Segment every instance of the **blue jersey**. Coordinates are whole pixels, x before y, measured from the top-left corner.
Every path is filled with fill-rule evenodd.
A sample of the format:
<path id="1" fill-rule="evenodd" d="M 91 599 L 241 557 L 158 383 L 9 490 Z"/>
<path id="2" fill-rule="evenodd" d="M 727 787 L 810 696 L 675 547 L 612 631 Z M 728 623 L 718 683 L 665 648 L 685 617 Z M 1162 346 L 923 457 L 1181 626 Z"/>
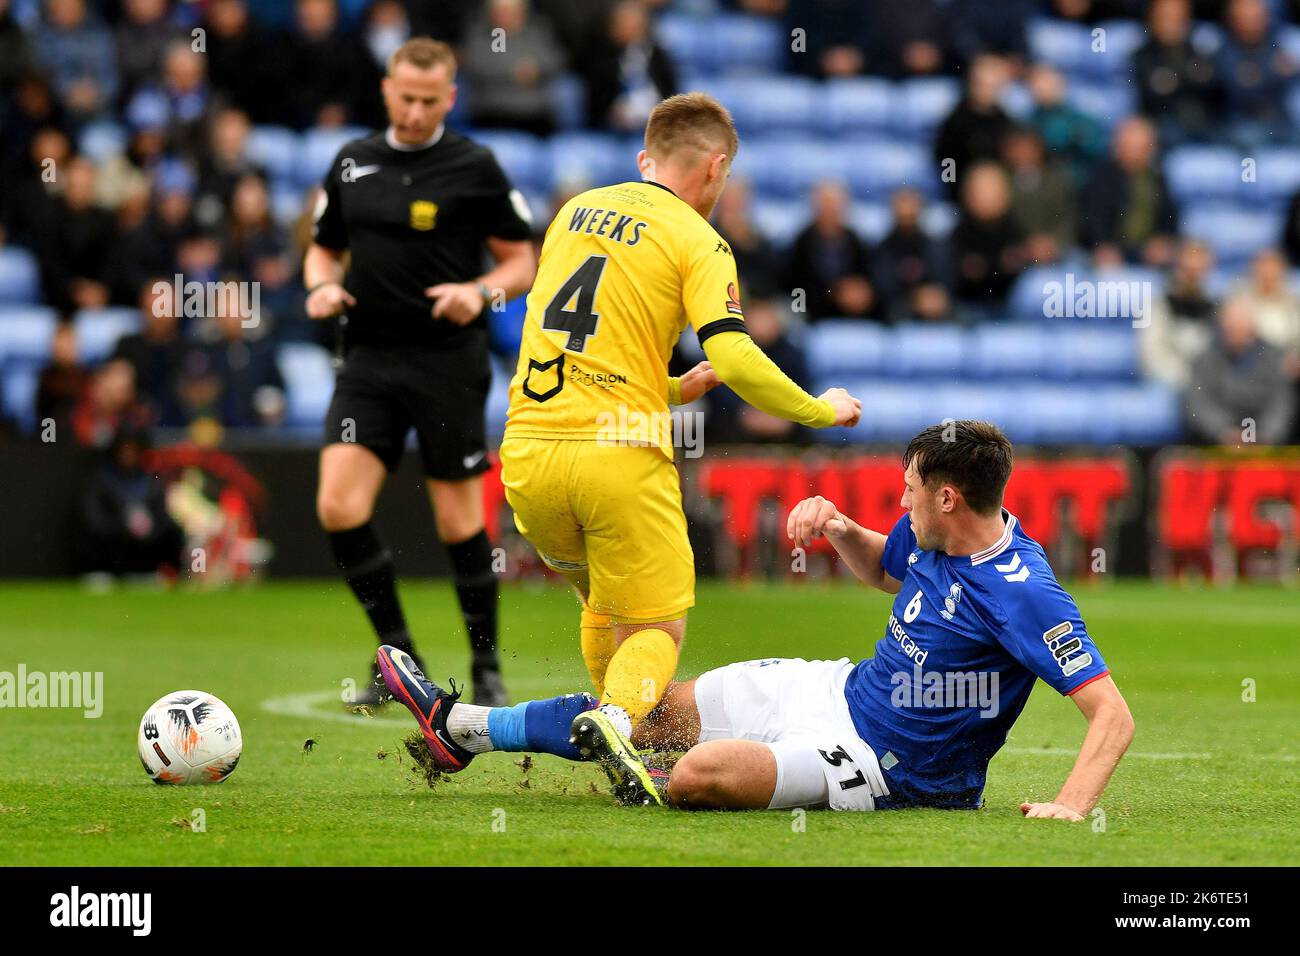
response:
<path id="1" fill-rule="evenodd" d="M 901 582 L 883 638 L 876 645 L 874 656 L 858 664 L 846 682 L 845 695 L 857 731 L 879 758 L 891 794 L 876 805 L 972 808 L 980 805 L 988 762 L 999 749 L 1026 702 L 1037 677 L 1067 696 L 1108 671 L 1086 629 L 1073 599 L 1058 583 L 1041 547 L 1021 529 L 1015 517 L 1004 511 L 1005 531 L 998 542 L 976 555 L 957 557 L 918 548 L 908 514 L 901 517 L 888 537 L 881 562 L 886 572 Z"/>

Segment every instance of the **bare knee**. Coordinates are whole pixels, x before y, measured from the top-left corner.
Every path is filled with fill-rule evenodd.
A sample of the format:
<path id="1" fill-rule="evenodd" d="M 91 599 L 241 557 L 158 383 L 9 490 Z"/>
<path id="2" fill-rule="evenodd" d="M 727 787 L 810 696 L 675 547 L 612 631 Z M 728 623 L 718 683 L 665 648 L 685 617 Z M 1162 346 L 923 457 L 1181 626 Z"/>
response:
<path id="1" fill-rule="evenodd" d="M 686 753 L 674 766 L 669 780 L 668 793 L 671 802 L 680 806 L 707 807 L 725 807 L 725 768 L 719 760 L 709 754 L 707 750 L 697 750 Z"/>
<path id="2" fill-rule="evenodd" d="M 331 487 L 322 487 L 318 493 L 317 502 L 317 514 L 321 525 L 327 531 L 341 531 L 360 526 L 369 520 L 373 511 L 373 499 L 368 493 L 354 489 Z"/>

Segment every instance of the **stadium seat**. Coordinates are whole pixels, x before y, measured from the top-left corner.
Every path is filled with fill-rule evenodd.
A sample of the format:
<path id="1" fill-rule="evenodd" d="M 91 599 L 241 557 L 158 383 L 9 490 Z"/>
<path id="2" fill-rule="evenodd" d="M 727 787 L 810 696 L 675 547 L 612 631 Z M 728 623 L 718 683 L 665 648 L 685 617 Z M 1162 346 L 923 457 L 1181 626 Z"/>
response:
<path id="1" fill-rule="evenodd" d="M 586 121 L 586 89 L 581 77 L 572 73 L 563 73 L 556 77 L 551 86 L 551 98 L 558 128 L 562 130 L 574 130 L 583 128 Z"/>
<path id="2" fill-rule="evenodd" d="M 332 393 L 335 377 L 329 352 L 321 346 L 310 343 L 288 343 L 277 347 L 277 360 L 286 389 L 286 425 L 304 427 L 314 425 L 318 427 L 323 421 Z"/>
<path id="3" fill-rule="evenodd" d="M 892 214 L 886 202 L 873 202 L 871 203 L 854 203 L 849 214 L 849 224 L 863 239 L 872 244 L 879 243 L 887 235 L 892 224 Z"/>
<path id="4" fill-rule="evenodd" d="M 5 414 L 15 422 L 24 433 L 32 432 L 36 424 L 36 395 L 39 377 L 39 366 L 31 364 L 6 365 L 3 372 L 0 394 Z"/>
<path id="5" fill-rule="evenodd" d="M 727 104 L 742 137 L 772 132 L 788 132 L 805 133 L 816 126 L 815 112 L 816 100 L 814 83 L 806 78 L 781 75 L 760 77 L 740 77 L 705 79 L 703 86 L 705 90 Z"/>
<path id="6" fill-rule="evenodd" d="M 54 309 L 36 306 L 10 307 L 0 308 L 0 363 L 7 363 L 13 360 L 41 362 L 48 358 L 57 321 L 57 314 Z"/>
<path id="7" fill-rule="evenodd" d="M 1042 17 L 1031 20 L 1026 26 L 1026 37 L 1032 60 L 1047 62 L 1065 73 L 1075 74 L 1088 71 L 1093 67 L 1092 60 L 1098 56 L 1092 50 L 1092 39 L 1089 29 L 1081 25 L 1051 18 Z"/>
<path id="8" fill-rule="evenodd" d="M 665 12 L 654 21 L 654 35 L 670 55 L 676 67 L 686 73 L 701 73 L 714 72 L 717 67 L 717 60 L 713 53 L 716 48 L 711 38 L 702 27 L 700 17 L 683 13 Z M 692 89 L 692 85 L 684 85 L 682 89 Z"/>
<path id="9" fill-rule="evenodd" d="M 308 201 L 308 188 L 290 180 L 272 180 L 269 189 L 269 199 L 272 218 L 283 228 L 292 229 Z"/>
<path id="10" fill-rule="evenodd" d="M 926 204 L 921 214 L 920 223 L 922 229 L 931 239 L 947 239 L 955 228 L 958 220 L 958 211 L 954 205 L 944 202 L 931 202 Z"/>
<path id="11" fill-rule="evenodd" d="M 906 80 L 898 84 L 892 128 L 905 137 L 923 137 L 928 139 L 936 127 L 940 125 L 961 98 L 961 83 L 952 77 L 923 77 Z"/>
<path id="12" fill-rule="evenodd" d="M 1068 102 L 1108 129 L 1136 112 L 1137 100 L 1135 87 L 1125 78 L 1116 81 L 1095 83 L 1075 81 L 1071 83 L 1067 92 Z"/>
<path id="13" fill-rule="evenodd" d="M 1271 148 L 1258 150 L 1255 183 L 1244 183 L 1241 192 L 1242 198 L 1247 201 L 1257 201 L 1264 204 L 1285 203 L 1300 190 L 1300 152 L 1293 148 Z"/>
<path id="14" fill-rule="evenodd" d="M 1055 327 L 1050 333 L 1048 353 L 1053 358 L 1052 367 L 1056 375 L 1084 379 L 1110 379 L 1135 378 L 1138 373 L 1138 360 L 1137 337 L 1132 324 L 1121 319 L 1100 319 L 1108 325 L 1088 325 L 1076 324 Z"/>
<path id="15" fill-rule="evenodd" d="M 864 132 L 886 133 L 890 128 L 896 94 L 895 86 L 882 78 L 861 78 L 831 79 L 822 86 L 817 118 L 823 131 L 829 134 L 858 134 Z"/>
<path id="16" fill-rule="evenodd" d="M 257 125 L 251 129 L 247 140 L 246 153 L 248 159 L 265 170 L 271 180 L 289 180 L 294 178 L 303 148 L 299 134 L 290 128 L 272 125 Z M 325 161 L 327 166 L 331 157 Z"/>
<path id="17" fill-rule="evenodd" d="M 959 377 L 964 374 L 971 349 L 969 334 L 963 329 L 949 325 L 935 325 L 919 323 L 904 323 L 892 329 L 892 344 L 889 356 L 889 367 L 893 374 L 908 377 Z"/>
<path id="18" fill-rule="evenodd" d="M 142 316 L 137 309 L 126 307 L 109 307 L 107 308 L 82 310 L 75 315 L 74 322 L 79 355 L 82 361 L 91 364 L 98 364 L 109 357 L 121 337 L 140 331 L 143 325 Z"/>
<path id="19" fill-rule="evenodd" d="M 549 140 L 550 164 L 553 185 L 584 184 L 584 188 L 641 179 L 635 162 L 639 146 L 616 136 L 592 132 L 569 132 L 557 134 Z"/>
<path id="20" fill-rule="evenodd" d="M 1088 63 L 1088 70 L 1099 75 L 1114 77 L 1125 77 L 1130 73 L 1133 55 L 1146 40 L 1146 31 L 1143 24 L 1135 20 L 1110 19 L 1096 25 L 1104 30 L 1105 52 L 1094 53 Z"/>
<path id="21" fill-rule="evenodd" d="M 1045 317 L 1044 305 L 1047 295 L 1047 287 L 1049 283 L 1065 283 L 1067 273 L 1073 271 L 1062 265 L 1043 265 L 1030 267 L 1020 274 L 1012 286 L 1008 300 L 1009 311 L 1015 318 L 1031 321 L 1042 321 Z M 1082 274 L 1076 274 L 1076 281 L 1084 277 Z"/>
<path id="22" fill-rule="evenodd" d="M 886 369 L 889 358 L 890 335 L 879 324 L 868 321 L 841 319 L 820 322 L 809 327 L 806 334 L 805 348 L 810 375 L 816 380 L 881 374 Z"/>
<path id="23" fill-rule="evenodd" d="M 493 152 L 503 170 L 514 185 L 522 190 L 548 190 L 551 183 L 551 171 L 550 154 L 543 141 L 529 134 L 511 130 L 484 129 L 475 131 L 473 138 Z"/>
<path id="24" fill-rule="evenodd" d="M 1243 264 L 1259 250 L 1274 245 L 1282 231 L 1282 210 L 1277 208 L 1256 208 L 1224 203 L 1206 203 L 1185 207 L 1181 212 L 1181 232 L 1184 236 L 1202 239 L 1212 247 L 1223 265 L 1230 267 Z"/>
<path id="25" fill-rule="evenodd" d="M 78 146 L 81 153 L 98 165 L 112 156 L 123 152 L 127 144 L 127 131 L 121 124 L 106 120 L 99 120 L 87 124 L 82 130 L 78 139 Z"/>
<path id="26" fill-rule="evenodd" d="M 1032 94 L 1024 82 L 1012 82 L 1007 84 L 999 103 L 1005 111 L 1016 120 L 1027 123 L 1036 106 Z"/>
<path id="27" fill-rule="evenodd" d="M 315 185 L 321 183 L 338 153 L 347 142 L 368 135 L 369 131 L 355 127 L 316 127 L 302 134 L 299 151 L 295 154 L 298 161 L 295 170 L 298 186 Z"/>
<path id="28" fill-rule="evenodd" d="M 1100 390 L 1093 401 L 1093 419 L 1096 427 L 1092 435 L 1094 441 L 1151 446 L 1180 441 L 1184 436 L 1184 423 L 1182 403 L 1176 391 L 1164 384 L 1155 382 L 1110 387 Z M 1103 430 L 1110 430 L 1109 438 L 1102 435 Z"/>
<path id="29" fill-rule="evenodd" d="M 684 73 L 741 75 L 748 74 L 771 74 L 780 70 L 785 53 L 785 36 L 779 24 L 762 17 L 735 13 L 721 14 L 710 17 L 671 12 L 661 15 L 655 22 L 655 34 L 672 56 L 676 64 Z M 684 83 L 682 89 L 695 88 Z"/>
<path id="30" fill-rule="evenodd" d="M 771 243 L 778 247 L 787 247 L 801 230 L 809 224 L 810 212 L 806 202 L 799 200 L 774 200 L 756 197 L 751 206 L 751 216 L 758 231 Z"/>
<path id="31" fill-rule="evenodd" d="M 832 141 L 793 141 L 787 137 L 757 137 L 744 143 L 737 157 L 736 173 L 748 180 L 757 191 L 773 198 L 796 198 L 805 195 L 816 183 L 827 180 L 844 180 L 848 172 L 847 154 Z"/>
<path id="32" fill-rule="evenodd" d="M 1171 194 L 1177 202 L 1211 199 L 1234 199 L 1243 193 L 1241 156 L 1238 151 L 1226 146 L 1187 145 L 1172 149 L 1167 153 L 1164 164 L 1164 171 Z"/>
<path id="33" fill-rule="evenodd" d="M 1023 418 L 1015 430 L 1022 436 L 1020 440 L 1040 444 L 1073 444 L 1086 442 L 1090 420 L 1096 416 L 1089 388 L 1077 386 L 1034 384 L 1007 390 L 1007 399 L 1018 404 L 1018 412 L 1023 411 Z"/>
<path id="34" fill-rule="evenodd" d="M 844 177 L 855 196 L 885 201 L 894 190 L 904 185 L 916 187 L 929 196 L 937 194 L 939 185 L 934 162 L 928 147 L 917 141 L 908 141 L 859 138 L 846 140 L 839 144 Z"/>
<path id="35" fill-rule="evenodd" d="M 41 301 L 40 278 L 39 264 L 35 256 L 23 246 L 3 245 L 0 249 L 0 304 L 34 304 Z"/>
<path id="36" fill-rule="evenodd" d="M 1030 378 L 1047 375 L 1056 357 L 1052 354 L 1050 333 L 1040 324 L 1026 323 L 995 323 L 976 327 L 971 333 L 970 374 L 1000 381 L 1016 378 Z"/>

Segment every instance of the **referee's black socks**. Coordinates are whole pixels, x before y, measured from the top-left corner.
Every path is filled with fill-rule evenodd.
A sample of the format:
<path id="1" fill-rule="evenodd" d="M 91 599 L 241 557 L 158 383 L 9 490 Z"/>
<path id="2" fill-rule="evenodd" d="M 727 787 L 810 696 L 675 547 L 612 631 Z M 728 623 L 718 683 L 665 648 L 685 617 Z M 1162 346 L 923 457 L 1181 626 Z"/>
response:
<path id="1" fill-rule="evenodd" d="M 358 600 L 364 608 L 381 643 L 391 645 L 414 655 L 411 640 L 397 595 L 392 557 L 368 522 L 353 529 L 328 533 L 336 563 Z"/>
<path id="2" fill-rule="evenodd" d="M 475 672 L 484 669 L 495 670 L 499 668 L 497 656 L 497 622 L 498 580 L 492 566 L 492 551 L 490 542 L 485 530 L 481 530 L 478 534 L 464 541 L 446 546 L 453 570 L 456 592 L 471 644 Z"/>

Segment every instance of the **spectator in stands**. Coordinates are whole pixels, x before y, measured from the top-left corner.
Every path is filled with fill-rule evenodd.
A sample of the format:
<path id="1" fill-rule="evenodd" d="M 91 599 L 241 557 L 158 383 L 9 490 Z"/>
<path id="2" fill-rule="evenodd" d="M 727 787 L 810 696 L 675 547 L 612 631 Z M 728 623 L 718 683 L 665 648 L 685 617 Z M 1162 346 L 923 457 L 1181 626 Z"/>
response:
<path id="1" fill-rule="evenodd" d="M 1120 123 L 1114 133 L 1111 159 L 1099 165 L 1085 194 L 1083 205 L 1082 238 L 1098 265 L 1117 265 L 1127 260 L 1161 268 L 1171 262 L 1175 248 L 1176 212 L 1158 164 L 1156 132 L 1152 123 L 1143 117 L 1133 116 Z"/>
<path id="2" fill-rule="evenodd" d="M 1300 267 L 1300 190 L 1290 200 L 1286 214 L 1283 230 L 1282 245 L 1286 251 L 1290 264 L 1294 267 Z"/>
<path id="3" fill-rule="evenodd" d="M 120 428 L 142 428 L 148 425 L 149 411 L 137 400 L 132 366 L 124 360 L 114 358 L 95 371 L 88 387 L 72 416 L 73 430 L 77 441 L 84 447 L 102 450 L 110 446 Z"/>
<path id="4" fill-rule="evenodd" d="M 36 412 L 42 431 L 48 422 L 53 422 L 57 430 L 71 429 L 72 415 L 88 386 L 90 379 L 89 371 L 79 358 L 75 331 L 71 323 L 59 323 L 53 338 L 50 361 L 41 372 L 37 385 Z"/>
<path id="5" fill-rule="evenodd" d="M 92 161 L 78 156 L 67 162 L 61 172 L 65 181 L 63 191 L 50 208 L 50 216 L 37 226 L 37 247 L 41 268 L 43 291 L 47 302 L 65 313 L 81 308 L 101 307 L 109 303 L 109 254 L 115 239 L 113 216 L 96 203 L 97 172 Z"/>
<path id="6" fill-rule="evenodd" d="M 1186 400 L 1189 429 L 1198 440 L 1214 444 L 1237 445 L 1247 442 L 1271 445 L 1284 442 L 1291 433 L 1295 411 L 1295 397 L 1284 368 L 1285 358 L 1281 349 L 1259 338 L 1250 302 L 1238 296 L 1228 298 L 1220 309 L 1217 333 L 1213 341 L 1193 363 Z"/>
<path id="7" fill-rule="evenodd" d="M 158 164 L 153 173 L 151 210 L 143 221 L 122 233 L 114 249 L 112 272 L 115 280 L 114 300 L 125 303 L 134 302 L 146 278 L 155 275 L 173 276 L 180 269 L 179 251 L 182 244 L 197 232 L 198 227 L 193 216 L 194 176 L 184 164 L 170 159 Z"/>
<path id="8" fill-rule="evenodd" d="M 388 58 L 412 35 L 409 16 L 406 7 L 397 0 L 378 0 L 367 10 L 363 33 L 366 46 L 374 62 L 379 69 L 386 71 Z"/>
<path id="9" fill-rule="evenodd" d="M 751 217 L 751 190 L 747 181 L 737 178 L 730 178 L 714 212 L 715 227 L 727 242 L 736 261 L 737 271 L 743 287 L 750 296 L 765 297 L 776 293 L 779 287 L 781 266 L 775 249 L 758 230 Z"/>
<path id="10" fill-rule="evenodd" d="M 996 162 L 981 162 L 970 168 L 962 180 L 960 219 L 951 237 L 956 293 L 961 313 L 969 320 L 977 321 L 996 317 L 1013 283 L 1025 265 L 1024 235 L 1011 212 L 1011 190 L 1004 170 Z"/>
<path id="11" fill-rule="evenodd" d="M 813 192 L 813 220 L 798 235 L 787 255 L 786 282 L 797 310 L 802 300 L 810 321 L 817 321 L 832 317 L 877 317 L 879 302 L 870 276 L 871 272 L 867 245 L 847 223 L 850 202 L 848 193 L 840 183 L 823 182 Z"/>
<path id="12" fill-rule="evenodd" d="M 1286 357 L 1288 375 L 1293 378 L 1300 377 L 1300 294 L 1290 280 L 1285 256 L 1277 249 L 1266 249 L 1257 254 L 1252 262 L 1249 276 L 1239 283 L 1234 292 L 1248 303 L 1255 320 L 1257 333 L 1260 339 L 1281 349 Z"/>
<path id="13" fill-rule="evenodd" d="M 374 127 L 386 123 L 378 93 L 382 73 L 358 35 L 340 28 L 336 0 L 296 0 L 294 31 L 281 41 L 280 47 L 265 65 L 262 79 L 266 86 L 261 96 L 279 96 L 281 104 L 278 110 L 280 122 L 300 130 L 313 126 L 338 126 L 350 123 Z"/>
<path id="14" fill-rule="evenodd" d="M 946 182 L 960 183 L 972 165 L 981 161 L 998 158 L 1001 141 L 1014 125 L 1000 103 L 1009 77 L 1007 62 L 999 57 L 985 54 L 978 57 L 969 65 L 965 94 L 938 130 L 934 146 L 934 155 L 941 171 L 946 171 L 955 163 L 955 178 L 945 178 Z"/>
<path id="15" fill-rule="evenodd" d="M 1053 66 L 1038 63 L 1028 70 L 1026 80 L 1034 105 L 1028 122 L 1042 137 L 1050 153 L 1065 162 L 1077 187 L 1083 187 L 1090 179 L 1095 163 L 1104 155 L 1106 148 L 1106 132 L 1094 119 L 1067 102 L 1067 84 L 1064 76 Z"/>
<path id="16" fill-rule="evenodd" d="M 167 147 L 166 111 L 151 109 L 155 104 L 141 104 L 151 108 L 137 109 L 126 116 L 129 133 L 125 149 L 106 156 L 99 162 L 98 195 L 100 203 L 107 208 L 117 210 L 129 203 L 147 210 L 151 172 L 164 157 Z M 128 218 L 138 218 L 138 210 L 128 213 Z"/>
<path id="17" fill-rule="evenodd" d="M 212 0 L 206 7 L 205 25 L 210 82 L 256 123 L 280 122 L 287 104 L 281 99 L 287 92 L 276 87 L 277 78 L 283 81 L 284 75 L 276 61 L 284 52 L 273 48 L 274 40 L 260 29 L 250 14 L 245 0 Z"/>
<path id="18" fill-rule="evenodd" d="M 66 132 L 70 125 L 66 112 L 45 75 L 39 72 L 30 72 L 20 75 L 11 95 L 0 96 L 0 127 L 5 133 L 0 139 L 0 168 L 8 169 L 25 164 L 34 138 L 41 130 L 52 129 Z"/>
<path id="19" fill-rule="evenodd" d="M 0 0 L 0 95 L 7 96 L 17 84 L 20 78 L 31 70 L 35 62 L 35 58 L 30 39 L 13 15 L 11 0 Z"/>
<path id="20" fill-rule="evenodd" d="M 1198 240 L 1185 240 L 1179 246 L 1175 262 L 1163 293 L 1153 297 L 1149 313 L 1139 324 L 1139 349 L 1144 375 L 1180 389 L 1187 385 L 1192 361 L 1205 350 L 1211 340 L 1218 304 L 1206 286 L 1214 267 L 1214 253 L 1207 244 Z"/>
<path id="21" fill-rule="evenodd" d="M 1010 175 L 1012 194 L 1012 215 L 1019 229 L 1025 236 L 1027 259 L 1036 263 L 1056 263 L 1077 243 L 1078 229 L 1077 200 L 1070 175 L 1063 165 L 1048 156 L 1041 137 L 1033 128 L 1022 127 L 1011 131 L 1003 141 L 1002 156 Z"/>
<path id="22" fill-rule="evenodd" d="M 952 306 L 948 289 L 950 281 L 950 254 L 945 242 L 930 237 L 922 228 L 923 197 L 916 189 L 904 188 L 895 192 L 891 198 L 893 221 L 892 229 L 875 251 L 877 287 L 886 305 L 888 316 L 894 320 L 913 319 L 942 320 L 950 317 Z"/>
<path id="23" fill-rule="evenodd" d="M 61 100 L 71 113 L 82 119 L 94 118 L 112 107 L 118 91 L 119 83 L 112 35 L 106 26 L 88 13 L 85 0 L 45 0 L 43 21 L 34 38 L 38 58 L 53 74 L 55 87 Z"/>
<path id="24" fill-rule="evenodd" d="M 785 15 L 785 35 L 805 39 L 802 47 L 792 43 L 789 64 L 791 71 L 804 75 L 828 78 L 858 75 L 864 71 L 872 44 L 869 25 L 861 0 L 790 0 Z"/>
<path id="25" fill-rule="evenodd" d="M 0 179 L 0 221 L 6 241 L 35 248 L 41 235 L 49 229 L 61 187 L 56 171 L 67 168 L 73 154 L 70 140 L 62 130 L 51 126 L 38 130 L 32 138 L 26 155 L 12 163 Z"/>
<path id="26" fill-rule="evenodd" d="M 143 453 L 148 447 L 147 434 L 141 429 L 124 429 L 116 434 L 88 483 L 82 498 L 80 546 L 83 569 L 89 572 L 105 572 L 116 575 L 150 575 L 161 573 L 172 578 L 180 564 L 183 541 L 183 533 L 167 512 L 164 486 L 157 476 L 147 473 L 142 466 Z"/>
<path id="27" fill-rule="evenodd" d="M 226 212 L 237 183 L 244 177 L 251 174 L 262 175 L 262 171 L 248 156 L 248 140 L 251 130 L 250 118 L 241 110 L 227 107 L 217 113 L 212 124 L 209 147 L 203 152 L 198 169 L 197 205 L 202 209 L 211 208 L 212 213 L 204 216 L 205 221 L 215 221 L 216 216 Z"/>
<path id="28" fill-rule="evenodd" d="M 142 87 L 132 98 L 126 109 L 128 117 L 141 113 L 160 118 L 165 126 L 170 152 L 196 161 L 205 146 L 207 112 L 212 95 L 207 82 L 205 57 L 192 49 L 188 41 L 174 41 L 165 51 L 164 69 L 159 81 Z"/>
<path id="29" fill-rule="evenodd" d="M 1287 97 L 1298 66 L 1279 44 L 1268 7 L 1262 0 L 1230 0 L 1226 16 L 1227 38 L 1218 51 L 1218 71 L 1222 80 L 1230 131 L 1235 138 L 1247 145 L 1270 144 L 1292 127 L 1286 111 Z"/>
<path id="30" fill-rule="evenodd" d="M 222 237 L 222 271 L 258 283 L 261 312 L 259 321 L 279 338 L 311 338 L 304 324 L 308 322 L 305 312 L 305 296 L 289 251 L 289 238 L 272 217 L 266 185 L 260 175 L 249 173 L 241 177 L 233 193 L 228 217 Z"/>
<path id="31" fill-rule="evenodd" d="M 531 15 L 527 0 L 488 0 L 485 10 L 468 25 L 461 51 L 461 65 L 469 88 L 471 122 L 477 127 L 500 127 L 517 129 L 540 136 L 551 135 L 556 127 L 550 85 L 564 66 L 563 53 L 548 22 L 543 18 Z"/>
<path id="32" fill-rule="evenodd" d="M 186 350 L 186 344 L 181 332 L 179 313 L 175 301 L 173 276 L 158 276 L 149 279 L 140 287 L 139 302 L 143 325 L 142 331 L 123 336 L 115 346 L 112 359 L 126 361 L 132 368 L 138 396 L 149 407 L 151 420 L 165 428 L 182 427 L 185 422 L 176 391 L 176 374 Z"/>
<path id="33" fill-rule="evenodd" d="M 598 51 L 598 47 L 605 42 L 610 15 L 617 0 L 535 0 L 533 7 L 537 15 L 544 17 L 551 25 L 564 51 L 567 62 L 580 69 L 585 58 Z M 439 33 L 433 33 L 435 37 L 444 38 Z"/>
<path id="34" fill-rule="evenodd" d="M 121 5 L 122 17 L 114 28 L 116 62 L 121 82 L 121 98 L 126 101 L 142 87 L 155 81 L 162 68 L 167 51 L 176 40 L 183 39 L 188 43 L 188 35 L 169 18 L 168 0 L 123 0 Z"/>
<path id="35" fill-rule="evenodd" d="M 741 401 L 730 388 L 723 387 L 712 390 L 708 396 L 711 412 L 708 426 L 711 440 L 724 443 L 802 443 L 810 441 L 810 430 L 791 422 L 767 414 Z M 793 341 L 786 331 L 792 319 L 772 299 L 750 298 L 746 303 L 746 326 L 755 343 L 797 383 L 804 387 L 811 387 L 807 362 L 803 348 Z"/>
<path id="36" fill-rule="evenodd" d="M 285 408 L 284 384 L 276 362 L 274 346 L 269 336 L 253 337 L 238 310 L 226 303 L 215 318 L 220 338 L 211 345 L 193 344 L 182 358 L 178 392 L 186 418 L 191 425 L 208 418 L 227 428 L 247 428 L 278 424 L 282 420 Z M 265 331 L 257 326 L 258 334 Z"/>
<path id="37" fill-rule="evenodd" d="M 607 35 L 581 57 L 587 91 L 587 122 L 594 128 L 608 127 L 625 132 L 642 130 L 651 110 L 661 100 L 677 93 L 676 71 L 669 54 L 656 40 L 651 30 L 648 11 L 643 0 L 620 0 L 610 14 Z"/>
<path id="38" fill-rule="evenodd" d="M 943 73 L 947 66 L 947 38 L 949 11 L 935 0 L 909 0 L 905 3 L 882 3 L 865 6 L 863 13 L 872 42 L 863 72 L 897 79 Z"/>
<path id="39" fill-rule="evenodd" d="M 1142 113 L 1157 123 L 1163 142 L 1172 145 L 1184 140 L 1205 137 L 1216 123 L 1220 104 L 1216 62 L 1213 56 L 1197 48 L 1192 39 L 1192 12 L 1190 0 L 1153 0 L 1148 13 L 1148 39 L 1133 55 L 1133 73 L 1138 89 Z"/>
<path id="40" fill-rule="evenodd" d="M 1140 17 L 1145 0 L 1051 0 L 1051 14 L 1055 17 L 1087 24 L 1094 24 L 1103 20 L 1124 17 Z"/>
<path id="41" fill-rule="evenodd" d="M 1025 26 L 1040 10 L 1039 0 L 1002 0 L 995 4 L 982 0 L 954 0 L 949 5 L 951 44 L 957 58 L 963 62 L 969 62 L 985 52 L 1001 56 L 1016 64 L 1023 62 L 1027 54 Z"/>

